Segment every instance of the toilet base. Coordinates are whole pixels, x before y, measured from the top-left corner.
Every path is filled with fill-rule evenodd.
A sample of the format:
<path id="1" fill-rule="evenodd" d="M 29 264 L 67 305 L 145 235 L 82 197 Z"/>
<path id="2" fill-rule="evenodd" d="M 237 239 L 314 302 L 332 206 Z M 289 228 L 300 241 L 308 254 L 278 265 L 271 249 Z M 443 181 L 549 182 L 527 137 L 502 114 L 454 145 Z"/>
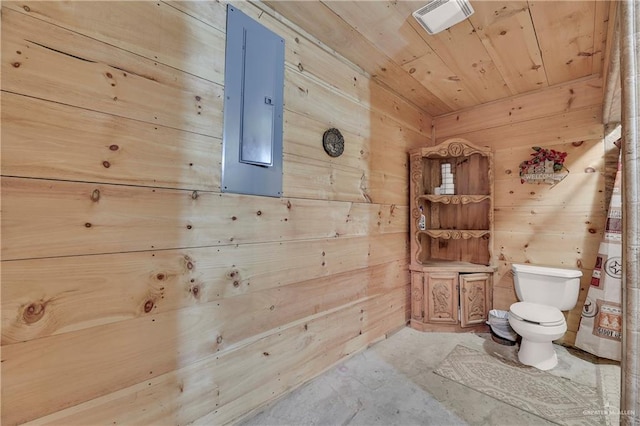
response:
<path id="1" fill-rule="evenodd" d="M 522 338 L 518 354 L 518 358 L 521 363 L 527 365 L 532 366 L 540 370 L 549 370 L 555 367 L 558 363 L 557 355 L 551 341 L 547 342 L 535 342 Z"/>

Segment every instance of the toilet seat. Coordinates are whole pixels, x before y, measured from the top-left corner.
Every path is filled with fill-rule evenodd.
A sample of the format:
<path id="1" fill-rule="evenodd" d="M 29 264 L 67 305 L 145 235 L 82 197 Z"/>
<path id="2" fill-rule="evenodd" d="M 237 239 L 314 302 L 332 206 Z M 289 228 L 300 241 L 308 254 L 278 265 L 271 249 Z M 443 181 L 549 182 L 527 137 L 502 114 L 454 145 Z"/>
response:
<path id="1" fill-rule="evenodd" d="M 510 314 L 517 320 L 535 324 L 546 327 L 553 327 L 561 325 L 565 323 L 565 318 L 561 311 L 557 308 L 551 306 L 528 302 L 518 302 L 511 305 L 510 310 Z"/>

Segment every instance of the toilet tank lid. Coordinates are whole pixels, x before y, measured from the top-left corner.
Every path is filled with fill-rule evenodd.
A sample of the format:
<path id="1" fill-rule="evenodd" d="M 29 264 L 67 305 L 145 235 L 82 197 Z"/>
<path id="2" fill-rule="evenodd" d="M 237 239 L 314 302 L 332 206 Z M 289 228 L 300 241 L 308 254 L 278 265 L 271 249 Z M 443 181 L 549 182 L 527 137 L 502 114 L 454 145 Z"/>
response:
<path id="1" fill-rule="evenodd" d="M 536 265 L 524 264 L 512 264 L 513 271 L 520 273 L 528 273 L 532 274 L 552 276 L 568 278 L 574 278 L 583 276 L 582 271 L 576 269 L 562 268 L 553 267 Z"/>
<path id="2" fill-rule="evenodd" d="M 557 308 L 550 306 L 527 302 L 518 302 L 510 305 L 510 311 L 518 317 L 522 319 L 543 324 L 553 324 L 565 322 L 564 314 Z"/>

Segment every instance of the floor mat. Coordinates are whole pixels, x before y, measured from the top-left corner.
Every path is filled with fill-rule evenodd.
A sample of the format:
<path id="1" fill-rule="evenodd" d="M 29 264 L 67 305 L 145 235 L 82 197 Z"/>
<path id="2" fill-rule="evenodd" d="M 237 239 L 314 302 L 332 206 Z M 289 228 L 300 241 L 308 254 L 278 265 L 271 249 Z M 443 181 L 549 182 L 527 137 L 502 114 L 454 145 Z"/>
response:
<path id="1" fill-rule="evenodd" d="M 606 422 L 602 413 L 601 397 L 595 389 L 562 377 L 555 376 L 532 367 L 522 365 L 511 360 L 494 357 L 463 346 L 458 345 L 433 372 L 437 374 L 520 409 L 556 423 L 564 425 L 602 425 Z"/>

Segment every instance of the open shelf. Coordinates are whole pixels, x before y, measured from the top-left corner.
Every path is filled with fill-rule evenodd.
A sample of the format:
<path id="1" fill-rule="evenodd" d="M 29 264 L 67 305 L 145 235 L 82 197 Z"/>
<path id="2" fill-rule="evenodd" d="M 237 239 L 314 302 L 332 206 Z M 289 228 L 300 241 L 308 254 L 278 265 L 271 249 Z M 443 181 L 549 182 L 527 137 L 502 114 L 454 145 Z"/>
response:
<path id="1" fill-rule="evenodd" d="M 412 236 L 412 264 L 426 265 L 435 258 L 440 262 L 454 262 L 458 261 L 481 265 L 490 265 L 492 258 L 493 203 L 493 163 L 491 151 L 487 148 L 476 147 L 460 139 L 455 139 L 434 147 L 416 149 L 411 152 L 411 191 L 412 221 L 411 228 Z M 435 194 L 446 180 L 450 180 L 452 175 L 454 194 Z M 419 227 L 420 215 L 425 215 L 423 228 Z M 443 169 L 449 173 L 448 177 L 444 176 Z"/>
<path id="2" fill-rule="evenodd" d="M 417 252 L 415 253 L 415 257 L 418 264 L 427 264 L 436 258 L 441 262 L 446 261 L 455 262 L 459 261 L 472 263 L 482 265 L 489 265 L 491 261 L 489 247 L 491 242 L 490 231 L 486 230 L 425 230 L 417 233 L 416 238 L 418 242 Z"/>

